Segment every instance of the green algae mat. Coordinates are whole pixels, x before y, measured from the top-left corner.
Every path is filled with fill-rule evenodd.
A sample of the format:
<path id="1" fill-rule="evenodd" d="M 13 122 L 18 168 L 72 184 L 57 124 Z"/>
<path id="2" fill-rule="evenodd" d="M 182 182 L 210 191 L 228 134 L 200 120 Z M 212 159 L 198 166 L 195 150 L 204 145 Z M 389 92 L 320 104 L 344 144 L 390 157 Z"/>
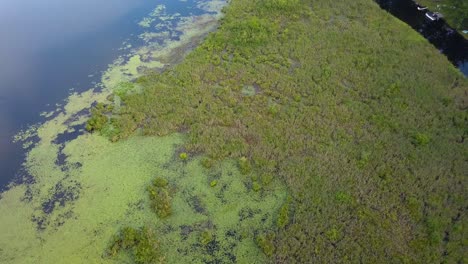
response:
<path id="1" fill-rule="evenodd" d="M 212 12 L 202 17 L 183 19 L 177 28 L 184 36 L 163 46 L 147 45 L 118 60 L 104 73 L 101 88 L 70 96 L 64 107 L 53 113 L 44 113 L 48 121 L 24 131 L 16 137 L 29 150 L 24 166 L 25 182 L 4 192 L 0 201 L 0 262 L 7 263 L 466 263 L 467 231 L 466 226 L 468 151 L 466 137 L 468 133 L 468 83 L 465 77 L 419 34 L 381 9 L 371 0 L 344 1 L 310 0 L 231 0 L 215 32 L 223 3 L 211 0 L 203 7 Z M 155 14 L 174 17 L 158 7 L 139 23 L 144 29 L 153 24 Z M 74 140 L 62 142 L 58 138 L 81 126 L 87 128 Z M 162 37 L 149 31 L 142 39 Z M 187 50 L 197 43 L 202 43 L 188 54 Z M 80 115 L 89 111 L 92 116 Z"/>

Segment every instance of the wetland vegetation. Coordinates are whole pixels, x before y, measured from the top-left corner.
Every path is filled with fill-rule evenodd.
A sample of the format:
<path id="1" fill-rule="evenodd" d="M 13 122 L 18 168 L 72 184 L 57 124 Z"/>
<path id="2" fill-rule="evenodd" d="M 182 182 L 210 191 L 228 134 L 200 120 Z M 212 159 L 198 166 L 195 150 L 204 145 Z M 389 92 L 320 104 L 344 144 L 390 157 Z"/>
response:
<path id="1" fill-rule="evenodd" d="M 434 263 L 438 262 L 459 263 L 466 261 L 466 215 L 467 127 L 467 82 L 465 77 L 459 72 L 423 38 L 404 24 L 383 11 L 372 0 L 336 1 L 233 0 L 226 9 L 220 27 L 178 65 L 161 74 L 148 74 L 135 81 L 142 89 L 140 93 L 121 94 L 122 107 L 106 122 L 118 128 L 117 138 L 122 141 L 134 134 L 162 136 L 181 131 L 187 139 L 183 148 L 191 155 L 203 155 L 216 165 L 226 159 L 237 159 L 239 172 L 252 178 L 250 186 L 255 191 L 261 190 L 271 178 L 285 182 L 290 197 L 287 204 L 278 209 L 275 225 L 255 236 L 256 243 L 270 261 L 280 263 Z"/>
<path id="2" fill-rule="evenodd" d="M 468 140 L 468 83 L 465 77 L 421 35 L 383 10 L 373 0 L 231 0 L 223 9 L 218 28 L 214 31 L 224 0 L 197 1 L 208 14 L 184 18 L 180 23 L 160 5 L 139 24 L 145 29 L 154 27 L 159 15 L 183 33 L 180 37 L 161 46 L 144 47 L 113 64 L 102 78 L 102 90 L 71 94 L 62 112 L 52 115 L 47 122 L 20 135 L 29 150 L 24 167 L 28 183 L 13 186 L 0 197 L 0 262 L 9 263 L 83 263 L 466 263 Z M 56 142 L 57 137 L 80 125 L 88 131 L 65 143 Z M 200 43 L 181 60 L 194 43 Z M 150 38 L 155 33 L 145 32 L 143 38 Z M 78 115 L 90 111 L 90 116 Z"/>

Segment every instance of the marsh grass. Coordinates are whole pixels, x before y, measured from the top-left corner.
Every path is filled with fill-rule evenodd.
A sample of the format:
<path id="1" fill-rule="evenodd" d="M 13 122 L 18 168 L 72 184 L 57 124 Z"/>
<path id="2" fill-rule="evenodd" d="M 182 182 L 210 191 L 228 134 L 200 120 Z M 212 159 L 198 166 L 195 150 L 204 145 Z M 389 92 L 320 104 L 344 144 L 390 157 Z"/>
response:
<path id="1" fill-rule="evenodd" d="M 125 139 L 138 129 L 147 135 L 164 135 L 185 129 L 188 140 L 184 148 L 190 153 L 204 153 L 207 158 L 201 163 L 207 168 L 226 158 L 234 158 L 243 176 L 270 175 L 285 182 L 291 194 L 290 206 L 281 208 L 276 226 L 257 238 L 257 244 L 272 261 L 283 263 L 415 263 L 464 262 L 467 230 L 462 228 L 467 219 L 464 211 L 466 207 L 467 135 L 468 120 L 467 81 L 444 57 L 416 32 L 381 9 L 371 0 L 344 1 L 310 0 L 291 1 L 275 0 L 232 0 L 219 29 L 213 33 L 180 64 L 161 74 L 149 74 L 136 81 L 144 88 L 140 94 L 122 94 L 122 107 L 114 117 L 119 139 Z M 262 92 L 252 96 L 243 96 L 243 85 L 256 83 Z M 249 184 L 260 193 L 264 185 L 258 180 Z M 92 118 L 99 124 L 102 116 L 94 110 Z"/>

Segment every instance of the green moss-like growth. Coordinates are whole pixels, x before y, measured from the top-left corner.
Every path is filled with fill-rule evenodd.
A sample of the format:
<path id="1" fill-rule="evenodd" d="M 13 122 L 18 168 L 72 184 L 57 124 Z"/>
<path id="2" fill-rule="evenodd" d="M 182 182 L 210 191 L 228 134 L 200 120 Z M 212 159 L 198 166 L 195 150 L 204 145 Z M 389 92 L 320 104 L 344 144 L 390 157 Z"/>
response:
<path id="1" fill-rule="evenodd" d="M 163 178 L 156 178 L 153 182 L 153 184 L 148 187 L 148 191 L 150 199 L 151 207 L 156 213 L 160 218 L 165 218 L 172 214 L 171 197 L 169 194 L 168 187 L 168 181 Z"/>
<path id="2" fill-rule="evenodd" d="M 210 182 L 210 186 L 213 187 L 215 187 L 218 183 L 218 181 L 216 180 L 214 180 Z"/>
<path id="3" fill-rule="evenodd" d="M 114 94 L 120 97 L 121 98 L 125 97 L 129 92 L 135 89 L 135 84 L 130 82 L 120 82 L 114 89 Z"/>
<path id="4" fill-rule="evenodd" d="M 188 159 L 188 154 L 185 152 L 183 152 L 179 154 L 179 158 L 184 161 Z"/>
<path id="5" fill-rule="evenodd" d="M 266 256 L 270 257 L 274 254 L 275 250 L 275 245 L 274 243 L 275 237 L 274 233 L 270 232 L 266 232 L 257 236 L 256 241 L 256 242 L 258 246 L 263 252 Z"/>
<path id="6" fill-rule="evenodd" d="M 140 264 L 146 264 L 161 263 L 164 258 L 160 251 L 159 241 L 156 240 L 156 236 L 152 228 L 148 227 L 144 227 L 140 229 L 136 229 L 131 227 L 124 227 L 112 240 L 107 252 L 107 256 L 111 257 L 115 257 L 119 252 L 123 251 L 133 256 L 135 263 Z"/>
<path id="7" fill-rule="evenodd" d="M 206 230 L 200 233 L 200 237 L 199 240 L 202 245 L 206 245 L 213 241 L 214 237 L 212 233 L 212 232 Z"/>

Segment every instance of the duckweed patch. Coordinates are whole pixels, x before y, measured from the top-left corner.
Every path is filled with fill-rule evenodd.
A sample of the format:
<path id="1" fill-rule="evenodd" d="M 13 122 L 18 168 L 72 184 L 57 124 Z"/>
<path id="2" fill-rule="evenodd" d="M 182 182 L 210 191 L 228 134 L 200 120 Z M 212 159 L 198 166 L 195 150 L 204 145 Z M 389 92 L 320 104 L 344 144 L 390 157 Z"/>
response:
<path id="1" fill-rule="evenodd" d="M 0 202 L 0 219 L 2 236 L 0 240 L 0 247 L 5 250 L 0 255 L 1 263 L 41 263 L 60 262 L 65 258 L 74 263 L 92 262 L 105 263 L 114 263 L 109 259 L 100 259 L 108 244 L 109 238 L 125 223 L 143 226 L 147 220 L 156 218 L 147 199 L 142 204 L 143 194 L 154 176 L 166 173 L 160 169 L 165 164 L 170 161 L 175 150 L 174 145 L 182 142 L 181 137 L 176 135 L 164 138 L 134 138 L 124 142 L 112 143 L 100 136 L 86 134 L 66 144 L 62 151 L 67 157 L 62 165 L 56 165 L 55 160 L 60 147 L 53 145 L 40 144 L 28 154 L 27 168 L 35 178 L 35 183 L 27 185 L 18 185 L 3 193 L 3 198 Z M 121 219 L 125 219 L 129 222 L 122 223 Z M 23 252 L 19 256 L 14 252 Z"/>
<path id="2" fill-rule="evenodd" d="M 204 157 L 193 158 L 182 166 L 177 160 L 172 160 L 165 165 L 165 179 L 158 177 L 151 183 L 150 188 L 169 188 L 173 186 L 174 190 L 170 192 L 172 200 L 172 214 L 168 215 L 163 221 L 152 221 L 157 239 L 160 243 L 160 248 L 165 260 L 169 263 L 186 263 L 190 262 L 203 263 L 237 263 L 237 261 L 252 261 L 256 263 L 265 261 L 264 257 L 256 243 L 255 235 L 261 231 L 275 228 L 275 220 L 272 216 L 278 211 L 286 197 L 286 189 L 279 181 L 275 181 L 261 193 L 252 192 L 247 188 L 245 183 L 249 179 L 242 175 L 234 161 L 224 161 L 209 170 L 203 167 L 200 162 Z M 209 176 L 218 175 L 218 181 L 223 183 L 223 188 L 212 188 L 209 183 Z"/>

